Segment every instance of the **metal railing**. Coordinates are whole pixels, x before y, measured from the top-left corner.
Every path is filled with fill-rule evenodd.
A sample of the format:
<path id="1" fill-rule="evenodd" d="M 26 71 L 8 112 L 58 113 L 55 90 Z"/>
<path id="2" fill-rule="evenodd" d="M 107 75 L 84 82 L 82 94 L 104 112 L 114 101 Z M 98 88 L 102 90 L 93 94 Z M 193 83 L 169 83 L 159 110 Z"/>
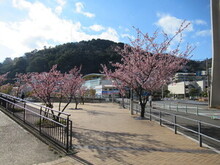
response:
<path id="1" fill-rule="evenodd" d="M 161 125 L 165 125 L 173 129 L 176 135 L 178 131 L 191 137 L 195 139 L 199 142 L 199 146 L 202 147 L 203 143 L 207 144 L 218 150 L 220 150 L 220 126 L 201 121 L 178 115 L 174 113 L 170 113 L 160 110 L 155 109 L 149 106 L 146 106 L 145 113 L 146 117 L 149 117 L 149 120 L 153 120 L 157 121 Z M 133 105 L 133 111 L 137 113 L 136 114 L 141 112 L 140 105 L 136 103 L 136 104 Z M 125 101 L 125 108 L 129 108 L 130 104 L 129 101 Z"/>
<path id="2" fill-rule="evenodd" d="M 165 103 L 155 102 L 154 101 L 153 106 L 157 108 L 161 108 L 167 110 L 173 111 L 186 113 L 190 114 L 194 114 L 198 116 L 198 115 L 205 116 L 203 115 L 207 114 L 207 109 L 209 109 L 202 106 L 196 105 L 195 105 L 180 103 Z M 217 116 L 214 112 L 210 117 L 214 119 L 219 117 L 219 112 Z M 211 111 L 210 108 L 209 111 Z"/>
<path id="3" fill-rule="evenodd" d="M 0 93 L 0 106 L 5 109 L 6 113 L 10 113 L 11 114 L 16 118 L 23 122 L 23 124 L 27 125 L 34 129 L 41 137 L 45 137 L 46 139 L 51 141 L 68 152 L 72 149 L 72 122 L 69 118 L 70 116 L 71 115 L 66 113 L 57 111 L 47 107 L 32 103 L 28 101 L 9 95 L 2 93 Z"/>

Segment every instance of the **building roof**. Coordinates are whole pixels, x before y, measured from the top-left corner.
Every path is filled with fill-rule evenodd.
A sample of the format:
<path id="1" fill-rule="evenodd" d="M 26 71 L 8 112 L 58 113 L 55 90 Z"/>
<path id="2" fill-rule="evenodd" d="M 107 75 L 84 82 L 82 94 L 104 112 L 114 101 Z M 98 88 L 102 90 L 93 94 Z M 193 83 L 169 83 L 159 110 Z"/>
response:
<path id="1" fill-rule="evenodd" d="M 105 77 L 105 74 L 97 73 L 91 73 L 86 75 L 85 76 L 84 74 L 83 79 L 88 80 L 90 80 L 94 79 L 101 78 Z"/>

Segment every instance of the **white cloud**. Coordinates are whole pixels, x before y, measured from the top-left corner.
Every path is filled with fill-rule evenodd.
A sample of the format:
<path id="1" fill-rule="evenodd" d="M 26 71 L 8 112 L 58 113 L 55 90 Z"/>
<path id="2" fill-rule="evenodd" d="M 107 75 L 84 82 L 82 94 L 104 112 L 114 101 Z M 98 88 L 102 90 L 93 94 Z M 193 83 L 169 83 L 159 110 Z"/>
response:
<path id="1" fill-rule="evenodd" d="M 25 0 L 13 0 L 12 2 L 13 6 L 20 9 L 29 8 L 31 5 L 31 3 Z"/>
<path id="2" fill-rule="evenodd" d="M 117 42 L 119 41 L 119 36 L 116 30 L 112 28 L 107 28 L 107 31 L 104 32 L 97 36 L 97 38 L 107 39 Z"/>
<path id="3" fill-rule="evenodd" d="M 196 32 L 196 36 L 202 36 L 200 37 L 210 36 L 211 34 L 211 30 L 203 30 Z"/>
<path id="4" fill-rule="evenodd" d="M 66 3 L 66 1 L 64 0 L 56 0 L 56 1 L 60 6 L 64 6 Z"/>
<path id="5" fill-rule="evenodd" d="M 176 48 L 176 44 L 178 44 L 181 40 L 181 38 L 183 42 L 186 36 L 187 32 L 192 32 L 194 30 L 193 27 L 192 22 L 188 21 L 186 21 L 184 22 L 184 20 L 170 15 L 169 14 L 165 14 L 157 13 L 157 15 L 159 18 L 157 22 L 155 24 L 163 30 L 167 35 L 172 36 L 176 35 L 176 34 L 183 23 L 183 21 L 184 23 L 184 24 L 183 27 L 187 25 L 189 25 L 180 33 L 183 35 L 178 34 L 172 41 L 169 46 L 167 50 L 168 52 Z"/>
<path id="6" fill-rule="evenodd" d="M 195 24 L 200 25 L 207 25 L 207 22 L 203 20 L 198 19 L 198 20 L 193 21 Z"/>
<path id="7" fill-rule="evenodd" d="M 104 30 L 105 28 L 101 25 L 96 24 L 89 27 L 89 28 L 94 31 L 98 32 Z"/>
<path id="8" fill-rule="evenodd" d="M 63 8 L 66 3 L 66 1 L 64 0 L 56 0 L 56 1 L 58 5 L 55 9 L 55 11 L 59 16 L 62 12 Z"/>
<path id="9" fill-rule="evenodd" d="M 135 37 L 129 34 L 121 34 L 121 37 L 124 38 L 128 38 L 132 40 L 136 39 L 135 38 Z"/>
<path id="10" fill-rule="evenodd" d="M 183 22 L 185 20 L 181 19 L 177 18 L 178 17 L 171 16 L 168 14 L 162 14 L 158 13 L 157 15 L 159 18 L 159 19 L 156 23 L 157 26 L 161 28 L 162 28 L 163 31 L 169 35 L 174 35 L 176 33 Z M 188 32 L 193 31 L 193 26 L 191 23 L 184 31 L 184 32 Z M 186 20 L 185 25 L 191 22 L 187 21 Z"/>
<path id="11" fill-rule="evenodd" d="M 76 12 L 84 15 L 87 17 L 92 18 L 90 17 L 95 17 L 95 14 L 88 12 L 83 11 L 84 7 L 83 3 L 79 2 L 78 1 L 75 5 L 76 9 Z"/>
<path id="12" fill-rule="evenodd" d="M 61 6 L 57 6 L 55 9 L 55 14 L 56 12 L 59 16 L 62 12 L 63 8 Z"/>
<path id="13" fill-rule="evenodd" d="M 112 28 L 107 28 L 103 27 L 103 31 L 96 35 L 90 35 L 85 32 L 83 27 L 80 22 L 74 22 L 70 20 L 62 19 L 51 9 L 39 2 L 30 3 L 30 2 L 23 0 L 13 0 L 14 7 L 27 12 L 27 16 L 20 21 L 14 22 L 4 22 L 0 21 L 0 47 L 4 47 L 5 51 L 1 53 L 10 57 L 14 58 L 22 55 L 26 52 L 30 51 L 34 49 L 41 49 L 45 46 L 55 46 L 55 45 L 73 41 L 76 42 L 83 40 L 88 40 L 100 38 L 103 39 L 107 39 L 115 41 L 119 41 L 119 36 L 116 30 Z"/>

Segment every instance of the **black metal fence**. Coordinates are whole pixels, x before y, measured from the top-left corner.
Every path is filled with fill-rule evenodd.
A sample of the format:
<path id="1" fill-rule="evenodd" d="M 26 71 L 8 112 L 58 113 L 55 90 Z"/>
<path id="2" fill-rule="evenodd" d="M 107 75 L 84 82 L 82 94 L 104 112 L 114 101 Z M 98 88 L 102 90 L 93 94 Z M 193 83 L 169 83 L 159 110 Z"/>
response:
<path id="1" fill-rule="evenodd" d="M 70 115 L 66 113 L 61 112 L 51 109 L 47 107 L 36 104 L 23 100 L 19 98 L 2 93 L 0 93 L 0 106 L 5 109 L 6 112 L 11 114 L 18 119 L 32 128 L 39 134 L 43 137 L 47 138 L 46 139 L 51 141 L 68 152 L 72 149 L 72 122 L 69 118 Z"/>
<path id="2" fill-rule="evenodd" d="M 162 110 L 155 109 L 149 106 L 146 106 L 145 112 L 145 116 L 149 118 L 149 120 L 153 120 L 157 121 L 160 125 L 165 125 L 173 129 L 175 133 L 180 132 L 197 140 L 199 144 L 200 147 L 202 147 L 203 143 L 207 144 L 212 147 L 220 151 L 220 126 L 209 123 L 183 116 L 172 113 L 166 112 Z M 137 102 L 133 104 L 133 110 L 134 112 L 139 114 L 141 110 L 140 106 Z M 125 103 L 125 107 L 130 109 L 130 101 L 126 99 Z"/>

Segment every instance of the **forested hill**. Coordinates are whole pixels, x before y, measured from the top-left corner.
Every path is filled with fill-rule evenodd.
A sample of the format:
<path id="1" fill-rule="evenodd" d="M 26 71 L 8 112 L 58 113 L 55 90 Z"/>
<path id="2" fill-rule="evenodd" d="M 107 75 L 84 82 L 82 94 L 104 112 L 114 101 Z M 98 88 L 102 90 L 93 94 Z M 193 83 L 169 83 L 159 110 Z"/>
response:
<path id="1" fill-rule="evenodd" d="M 0 66 L 0 74 L 10 71 L 10 77 L 14 76 L 16 72 L 22 73 L 29 72 L 39 72 L 48 71 L 54 64 L 58 64 L 58 69 L 63 72 L 67 72 L 75 66 L 82 66 L 81 74 L 95 73 L 99 72 L 101 68 L 99 64 L 105 64 L 109 65 L 110 60 L 113 62 L 120 61 L 121 56 L 116 53 L 115 48 L 118 46 L 123 48 L 123 43 L 116 43 L 112 41 L 99 39 L 95 40 L 94 39 L 90 41 L 83 41 L 75 43 L 68 43 L 61 45 L 59 45 L 53 48 L 45 48 L 42 50 L 35 50 L 31 52 L 26 53 L 23 57 L 16 58 L 13 60 L 7 57 L 4 62 Z"/>
<path id="2" fill-rule="evenodd" d="M 99 39 L 95 40 L 94 39 L 90 41 L 83 41 L 75 43 L 68 43 L 61 45 L 59 45 L 53 48 L 46 48 L 46 47 L 42 50 L 35 50 L 31 52 L 26 53 L 23 57 L 16 58 L 13 60 L 10 58 L 6 58 L 4 62 L 0 64 L 0 74 L 4 73 L 9 72 L 9 78 L 13 78 L 16 73 L 37 72 L 49 71 L 49 70 L 54 64 L 58 64 L 58 69 L 63 72 L 67 72 L 68 71 L 75 66 L 82 66 L 82 74 L 95 73 L 99 72 L 101 68 L 99 64 L 106 64 L 109 66 L 110 61 L 114 62 L 119 61 L 121 57 L 116 53 L 115 48 L 118 46 L 123 48 L 123 43 L 116 43 L 112 41 Z M 190 61 L 187 67 L 186 66 L 186 71 L 191 72 L 195 72 L 201 70 L 205 70 L 205 61 Z"/>

